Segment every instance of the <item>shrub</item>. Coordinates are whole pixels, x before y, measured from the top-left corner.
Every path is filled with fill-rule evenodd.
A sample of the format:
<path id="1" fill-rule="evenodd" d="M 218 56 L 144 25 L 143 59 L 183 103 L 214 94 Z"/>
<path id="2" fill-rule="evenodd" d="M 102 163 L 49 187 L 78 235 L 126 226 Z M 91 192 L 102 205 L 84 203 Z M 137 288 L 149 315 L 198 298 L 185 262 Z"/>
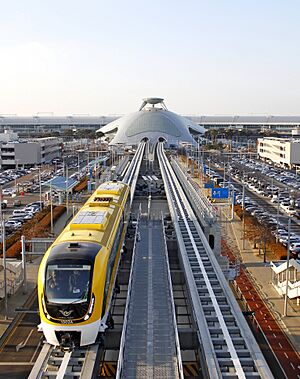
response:
<path id="1" fill-rule="evenodd" d="M 49 236 L 51 222 L 50 205 L 43 210 L 37 214 L 30 220 L 25 223 L 20 230 L 16 231 L 13 235 L 6 240 L 6 251 L 7 257 L 17 257 L 21 252 L 21 236 L 24 235 L 27 240 L 34 238 L 40 237 L 41 238 Z M 53 211 L 53 221 L 55 222 L 66 210 L 66 206 L 54 206 Z M 0 248 L 2 252 L 2 244 L 0 244 Z"/>
<path id="2" fill-rule="evenodd" d="M 77 193 L 82 191 L 86 189 L 87 187 L 87 178 L 82 179 L 76 186 L 75 185 L 74 192 L 76 192 Z"/>

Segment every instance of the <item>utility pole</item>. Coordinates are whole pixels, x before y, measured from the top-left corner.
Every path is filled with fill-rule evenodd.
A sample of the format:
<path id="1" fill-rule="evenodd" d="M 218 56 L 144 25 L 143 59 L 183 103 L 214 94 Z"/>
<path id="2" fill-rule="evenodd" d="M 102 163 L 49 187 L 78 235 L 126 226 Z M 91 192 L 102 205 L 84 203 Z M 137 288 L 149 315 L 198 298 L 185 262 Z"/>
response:
<path id="1" fill-rule="evenodd" d="M 287 308 L 288 304 L 288 292 L 289 274 L 289 270 L 290 252 L 290 236 L 291 222 L 291 218 L 289 215 L 288 222 L 288 234 L 287 253 L 287 258 L 286 277 L 286 289 L 284 303 L 284 309 L 283 316 L 286 317 L 288 316 Z"/>
<path id="2" fill-rule="evenodd" d="M 277 230 L 276 241 L 278 240 L 278 236 L 279 224 L 279 194 L 278 192 L 277 203 Z"/>
<path id="3" fill-rule="evenodd" d="M 243 216 L 243 233 L 242 244 L 242 248 L 244 251 L 245 247 L 245 184 L 243 179 L 243 196 L 242 194 L 243 198 L 242 200 Z"/>
<path id="4" fill-rule="evenodd" d="M 52 192 L 52 178 L 50 181 L 50 215 L 51 229 L 51 233 L 53 236 L 53 207 Z"/>
<path id="5" fill-rule="evenodd" d="M 5 308 L 5 318 L 7 318 L 8 307 L 8 303 L 7 284 L 7 276 L 6 257 L 6 249 L 5 222 L 2 216 L 2 245 L 3 261 L 4 281 L 4 288 Z M 1 201 L 2 203 L 2 196 L 1 197 Z M 1 195 L 2 195 L 2 191 L 1 190 Z M 2 204 L 1 203 L 1 208 L 2 208 Z"/>
<path id="6" fill-rule="evenodd" d="M 41 208 L 42 200 L 42 193 L 41 178 L 41 169 L 39 166 L 39 194 L 40 206 Z"/>
<path id="7" fill-rule="evenodd" d="M 235 220 L 234 219 L 234 187 L 232 184 L 232 208 L 231 217 L 231 221 Z"/>

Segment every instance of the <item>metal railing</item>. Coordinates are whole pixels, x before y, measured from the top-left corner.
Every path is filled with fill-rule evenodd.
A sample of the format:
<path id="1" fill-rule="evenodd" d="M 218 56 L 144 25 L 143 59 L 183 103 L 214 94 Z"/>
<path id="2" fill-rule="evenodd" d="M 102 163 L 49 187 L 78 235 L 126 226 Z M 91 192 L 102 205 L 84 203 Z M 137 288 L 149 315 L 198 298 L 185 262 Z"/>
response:
<path id="1" fill-rule="evenodd" d="M 132 288 L 133 274 L 135 259 L 136 250 L 136 246 L 139 236 L 139 225 L 141 214 L 141 204 L 140 206 L 137 221 L 134 242 L 132 257 L 132 260 L 129 279 L 127 294 L 125 311 L 124 314 L 124 319 L 121 337 L 119 353 L 118 360 L 116 376 L 116 379 L 120 379 L 121 377 L 123 365 L 126 334 L 128 323 L 128 317 L 130 302 Z"/>

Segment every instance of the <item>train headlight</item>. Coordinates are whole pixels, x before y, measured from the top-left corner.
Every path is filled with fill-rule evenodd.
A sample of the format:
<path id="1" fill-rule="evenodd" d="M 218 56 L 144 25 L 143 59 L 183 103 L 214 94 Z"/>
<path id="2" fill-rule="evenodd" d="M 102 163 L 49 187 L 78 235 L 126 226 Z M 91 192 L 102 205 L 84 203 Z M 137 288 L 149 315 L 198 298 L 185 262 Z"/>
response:
<path id="1" fill-rule="evenodd" d="M 84 319 L 85 321 L 89 319 L 93 311 L 95 299 L 94 295 L 92 295 L 92 298 L 91 303 L 89 307 L 88 312 L 85 316 Z"/>

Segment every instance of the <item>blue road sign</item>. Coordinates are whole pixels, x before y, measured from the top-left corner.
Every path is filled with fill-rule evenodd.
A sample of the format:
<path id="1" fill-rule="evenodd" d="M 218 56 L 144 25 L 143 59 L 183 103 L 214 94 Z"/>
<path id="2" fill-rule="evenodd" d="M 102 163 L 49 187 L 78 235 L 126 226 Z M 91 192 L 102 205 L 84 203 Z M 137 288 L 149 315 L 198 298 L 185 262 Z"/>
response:
<path id="1" fill-rule="evenodd" d="M 228 188 L 212 188 L 212 198 L 219 199 L 224 198 L 228 198 Z"/>
<path id="2" fill-rule="evenodd" d="M 204 183 L 204 188 L 214 188 L 214 182 L 206 182 L 208 183 Z"/>
<path id="3" fill-rule="evenodd" d="M 205 175 L 207 171 L 207 167 L 204 163 L 203 166 L 203 171 Z"/>

